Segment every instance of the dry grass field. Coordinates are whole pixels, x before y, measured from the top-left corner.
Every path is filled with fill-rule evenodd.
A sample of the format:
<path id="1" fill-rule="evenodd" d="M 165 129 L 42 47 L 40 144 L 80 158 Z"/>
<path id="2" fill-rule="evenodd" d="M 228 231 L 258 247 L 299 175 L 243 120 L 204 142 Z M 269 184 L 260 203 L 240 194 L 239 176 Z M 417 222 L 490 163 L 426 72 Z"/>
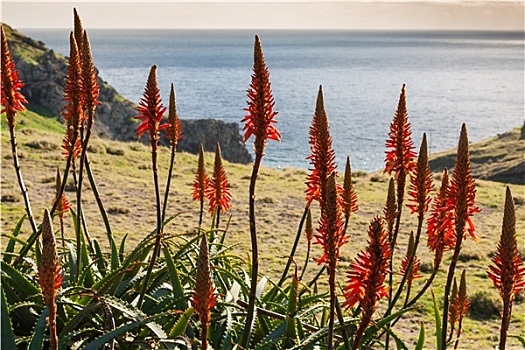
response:
<path id="1" fill-rule="evenodd" d="M 127 234 L 127 245 L 133 245 L 155 228 L 155 213 L 149 148 L 139 142 L 125 143 L 96 138 L 91 141 L 89 157 L 97 184 L 118 242 Z M 477 205 L 483 210 L 473 218 L 482 241 L 476 244 L 472 239 L 465 240 L 457 271 L 466 270 L 468 292 L 472 304 L 469 316 L 464 322 L 464 331 L 460 347 L 466 349 L 494 349 L 498 341 L 500 299 L 486 272 L 499 238 L 503 211 L 505 183 L 477 180 Z M 278 279 L 291 248 L 304 207 L 305 170 L 290 168 L 280 170 L 262 167 L 257 185 L 256 212 L 260 243 L 260 272 L 272 279 Z M 65 159 L 60 148 L 63 126 L 58 122 L 29 111 L 20 115 L 17 130 L 21 166 L 37 222 L 41 222 L 44 209 L 50 207 L 54 197 L 56 168 L 64 167 Z M 364 247 L 367 225 L 374 216 L 381 214 L 386 197 L 388 177 L 380 173 L 356 172 L 353 177 L 360 210 L 350 219 L 349 231 L 351 236 L 348 244 L 343 247 L 340 268 L 341 273 L 345 271 L 358 251 Z M 165 229 L 168 234 L 192 236 L 198 223 L 199 205 L 191 198 L 192 184 L 197 163 L 197 156 L 181 153 L 177 155 L 167 214 L 176 216 Z M 235 252 L 249 261 L 248 185 L 252 167 L 229 163 L 225 163 L 226 172 L 231 184 L 233 199 L 231 212 L 223 216 L 222 222 L 229 220 L 227 243 L 236 246 Z M 1 231 L 3 236 L 9 234 L 25 211 L 13 168 L 6 125 L 2 121 Z M 430 293 L 420 301 L 421 308 L 396 327 L 403 339 L 416 339 L 420 320 L 426 323 L 427 347 L 432 348 L 434 343 Z M 105 243 L 104 229 L 93 195 L 86 181 L 83 203 L 89 234 Z M 517 218 L 518 246 L 522 253 L 525 245 L 525 185 L 510 185 L 515 199 Z M 405 254 L 409 232 L 416 227 L 416 216 L 411 217 L 405 208 L 396 255 L 399 259 Z M 523 335 L 525 327 L 525 304 L 522 292 L 516 299 L 510 333 Z M 429 275 L 432 259 L 423 241 L 418 254 L 421 258 L 423 275 Z M 163 184 L 167 173 L 169 149 L 160 148 L 160 179 Z M 438 273 L 434 286 L 434 291 L 441 300 L 446 272 L 442 270 Z M 296 255 L 298 265 L 302 266 L 306 251 L 306 240 L 302 238 Z M 212 170 L 213 154 L 205 154 L 208 173 Z M 66 237 L 74 239 L 70 220 L 66 220 Z M 509 349 L 521 348 L 517 339 L 509 339 Z M 310 262 L 307 274 L 314 275 L 318 268 L 314 262 Z M 319 256 L 322 248 L 313 245 L 312 257 Z M 27 236 L 30 230 L 27 220 L 21 233 Z M 71 184 L 68 194 L 72 202 L 74 197 Z M 435 173 L 435 183 L 439 186 L 440 174 Z M 416 281 L 415 291 L 426 278 Z M 210 215 L 205 215 L 204 223 L 211 223 Z M 319 214 L 316 207 L 312 214 L 316 220 Z"/>

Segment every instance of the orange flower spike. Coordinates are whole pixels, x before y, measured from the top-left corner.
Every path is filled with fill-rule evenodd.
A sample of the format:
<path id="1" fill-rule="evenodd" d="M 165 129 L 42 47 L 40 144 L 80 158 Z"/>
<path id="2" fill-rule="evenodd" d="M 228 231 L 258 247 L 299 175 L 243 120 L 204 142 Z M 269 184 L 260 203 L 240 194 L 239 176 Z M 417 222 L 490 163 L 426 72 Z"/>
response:
<path id="1" fill-rule="evenodd" d="M 389 272 L 389 264 L 391 252 L 389 247 L 388 234 L 383 228 L 383 219 L 380 217 L 375 217 L 372 221 L 369 227 L 368 234 L 369 238 L 366 250 L 359 253 L 356 259 L 351 265 L 348 274 L 349 280 L 348 284 L 344 289 L 345 291 L 343 295 L 345 300 L 342 305 L 347 309 L 359 303 L 361 310 L 361 320 L 358 328 L 355 333 L 352 349 L 356 349 L 360 348 L 361 340 L 365 330 L 371 321 L 379 300 L 388 295 L 388 288 L 384 284 L 386 277 Z"/>
<path id="2" fill-rule="evenodd" d="M 470 306 L 470 301 L 468 297 L 467 291 L 466 278 L 466 274 L 465 270 L 463 270 L 460 281 L 459 289 L 457 299 L 458 297 L 458 311 L 460 322 L 466 315 Z"/>
<path id="3" fill-rule="evenodd" d="M 63 193 L 60 199 L 59 199 L 55 196 L 54 202 L 58 200 L 59 201 L 55 211 L 59 216 L 63 218 L 64 214 L 69 211 L 70 207 L 70 205 L 66 198 L 64 194 Z M 56 193 L 57 195 L 60 190 L 61 186 L 61 178 L 59 170 L 57 166 L 56 183 Z"/>
<path id="4" fill-rule="evenodd" d="M 329 176 L 326 187 L 325 196 L 322 201 L 321 208 L 321 216 L 317 235 L 315 235 L 316 241 L 313 243 L 322 245 L 324 254 L 319 258 L 315 258 L 318 264 L 325 263 L 329 269 L 335 269 L 338 260 L 340 255 L 340 247 L 346 243 L 347 237 L 343 235 L 343 230 L 344 224 L 342 218 L 342 209 L 340 205 L 337 187 L 335 180 L 335 172 Z"/>
<path id="5" fill-rule="evenodd" d="M 453 224 L 447 221 L 442 225 L 455 225 L 456 240 L 467 231 L 474 240 L 478 242 L 479 238 L 475 230 L 471 217 L 474 213 L 480 212 L 480 209 L 474 206 L 476 192 L 475 183 L 471 174 L 468 140 L 466 125 L 463 123 L 458 145 L 457 158 L 451 183 L 448 188 L 446 204 L 449 210 L 455 214 L 447 220 L 453 220 Z"/>
<path id="6" fill-rule="evenodd" d="M 307 157 L 313 167 L 310 169 L 310 173 L 307 177 L 306 183 L 307 187 L 305 191 L 306 193 L 307 207 L 314 199 L 320 201 L 323 196 L 322 193 L 326 187 L 327 177 L 336 170 L 335 158 L 335 154 L 332 148 L 332 141 L 329 129 L 328 118 L 324 106 L 324 102 L 322 86 L 320 86 L 318 91 L 316 107 L 310 130 L 310 138 L 309 142 L 311 150 L 311 155 Z"/>
<path id="7" fill-rule="evenodd" d="M 269 72 L 265 62 L 261 42 L 259 37 L 255 35 L 254 54 L 254 62 L 252 78 L 250 87 L 247 91 L 249 100 L 248 105 L 245 109 L 248 113 L 242 120 L 245 124 L 243 128 L 245 132 L 244 143 L 254 134 L 255 140 L 254 144 L 255 154 L 262 156 L 268 139 L 280 141 L 281 136 L 273 124 L 276 123 L 274 117 L 278 114 L 273 109 L 275 104 L 271 89 L 271 85 L 269 79 Z"/>
<path id="8" fill-rule="evenodd" d="M 516 227 L 516 214 L 514 202 L 510 188 L 507 186 L 506 193 L 504 211 L 501 234 L 496 252 L 489 267 L 488 275 L 499 292 L 503 302 L 502 321 L 501 320 L 499 349 L 505 349 L 508 329 L 512 312 L 512 307 L 515 297 L 525 286 L 525 279 L 524 281 L 525 269 L 517 248 Z"/>
<path id="9" fill-rule="evenodd" d="M 358 209 L 357 201 L 357 197 L 354 190 L 352 182 L 352 178 L 350 160 L 347 156 L 346 162 L 342 197 L 343 201 L 343 209 L 345 218 L 349 218 L 352 212 L 356 212 Z"/>
<path id="10" fill-rule="evenodd" d="M 411 213 L 417 213 L 419 217 L 423 217 L 428 209 L 431 199 L 429 195 L 434 188 L 432 176 L 428 161 L 427 143 L 426 134 L 423 134 L 423 137 L 416 167 L 411 176 L 411 182 L 409 190 L 409 202 L 411 203 L 406 205 L 411 209 Z"/>
<path id="11" fill-rule="evenodd" d="M 99 96 L 99 88 L 96 70 L 94 66 L 90 42 L 87 34 L 84 30 L 83 37 L 82 54 L 81 56 L 82 60 L 82 73 L 84 88 L 84 106 L 86 113 L 86 117 L 88 121 L 88 130 L 92 126 L 94 119 L 94 113 L 96 106 L 101 103 L 97 100 Z"/>
<path id="12" fill-rule="evenodd" d="M 413 281 L 418 278 L 422 278 L 423 276 L 418 274 L 420 267 L 420 262 L 419 258 L 415 255 L 413 259 L 412 267 L 410 270 L 410 274 L 408 275 L 406 280 L 407 288 L 411 288 L 410 287 Z M 415 241 L 413 232 L 411 232 L 408 245 L 406 254 L 401 263 L 401 268 L 399 274 L 402 276 L 406 274 L 410 255 L 414 248 L 414 241 Z"/>
<path id="13" fill-rule="evenodd" d="M 314 236 L 314 231 L 312 221 L 311 212 L 309 208 L 307 212 L 307 213 L 305 229 L 305 236 L 309 245 Z"/>
<path id="14" fill-rule="evenodd" d="M 182 128 L 181 124 L 180 119 L 177 112 L 174 86 L 175 85 L 171 84 L 170 93 L 168 115 L 168 125 L 166 130 L 170 143 L 173 147 L 177 147 L 178 141 L 182 139 Z"/>
<path id="15" fill-rule="evenodd" d="M 449 211 L 446 206 L 447 190 L 449 183 L 448 169 L 445 169 L 442 178 L 441 185 L 434 199 L 431 212 L 429 217 L 427 220 L 427 246 L 431 252 L 435 253 L 434 262 L 434 269 L 438 268 L 441 262 L 444 251 L 453 249 L 455 245 L 454 226 L 449 225 L 453 223 L 453 221 L 449 219 L 453 214 L 453 212 Z"/>
<path id="16" fill-rule="evenodd" d="M 83 36 L 85 32 L 83 28 L 82 22 L 80 17 L 76 9 L 77 8 L 73 8 L 74 14 L 74 31 L 73 29 L 75 40 L 77 44 L 79 52 L 79 57 L 82 57 L 83 52 L 83 48 L 82 48 L 84 41 Z"/>
<path id="17" fill-rule="evenodd" d="M 217 294 L 211 279 L 210 269 L 209 252 L 206 233 L 202 235 L 197 266 L 195 289 L 192 295 L 191 302 L 194 309 L 198 316 L 201 323 L 201 349 L 207 349 L 207 329 L 211 317 L 210 313 L 217 302 Z"/>
<path id="18" fill-rule="evenodd" d="M 458 303 L 458 294 L 457 281 L 455 276 L 454 279 L 450 298 L 451 302 L 448 313 L 448 318 L 450 325 L 450 331 L 449 336 L 447 342 L 450 342 L 453 336 L 453 334 L 455 326 L 459 319 L 458 308 L 457 301 Z"/>
<path id="19" fill-rule="evenodd" d="M 345 288 L 343 307 L 350 308 L 360 302 L 363 312 L 369 313 L 374 311 L 376 303 L 383 297 L 388 296 L 388 288 L 383 284 L 388 273 L 389 260 L 391 253 L 388 240 L 388 235 L 383 228 L 383 220 L 379 217 L 375 217 L 370 224 L 368 231 L 368 246 L 364 251 L 360 252 L 355 260 L 351 265 L 348 274 L 349 279 L 348 284 Z"/>
<path id="20" fill-rule="evenodd" d="M 457 285 L 455 277 L 451 294 L 451 302 L 449 310 L 450 333 L 449 334 L 448 342 L 452 340 L 455 325 L 457 322 L 458 326 L 456 337 L 457 338 L 454 349 L 456 349 L 459 343 L 459 338 L 461 334 L 462 328 L 462 324 L 463 320 L 467 313 L 470 306 L 470 301 L 468 297 L 466 283 L 466 279 L 465 270 L 463 270 L 460 281 L 459 288 L 458 290 Z"/>
<path id="21" fill-rule="evenodd" d="M 38 271 L 38 281 L 41 288 L 44 301 L 49 311 L 48 323 L 50 335 L 49 337 L 50 349 L 58 349 L 58 341 L 56 327 L 56 315 L 57 311 L 56 300 L 57 293 L 61 286 L 63 277 L 57 253 L 57 248 L 51 218 L 49 212 L 45 210 L 42 226 L 42 252 L 40 264 Z"/>
<path id="22" fill-rule="evenodd" d="M 230 209 L 231 207 L 231 194 L 229 190 L 230 185 L 225 172 L 222 162 L 221 152 L 219 144 L 217 142 L 215 155 L 214 170 L 212 178 L 206 191 L 206 195 L 208 198 L 210 207 L 209 212 L 212 213 L 218 210 L 222 213 Z"/>
<path id="23" fill-rule="evenodd" d="M 388 192 L 384 210 L 384 216 L 387 226 L 387 230 L 389 237 L 389 241 L 393 240 L 392 239 L 392 235 L 395 222 L 398 213 L 397 208 L 395 190 L 395 182 L 393 178 L 390 178 Z"/>
<path id="24" fill-rule="evenodd" d="M 193 184 L 193 200 L 201 200 L 205 198 L 206 189 L 208 188 L 209 184 L 209 180 L 208 176 L 206 172 L 204 158 L 204 150 L 202 144 L 200 144 L 199 151 L 198 165 L 195 177 Z"/>
<path id="25" fill-rule="evenodd" d="M 496 252 L 489 267 L 488 275 L 498 290 L 503 300 L 510 304 L 514 301 L 515 295 L 519 293 L 525 286 L 525 279 L 524 281 L 525 269 L 520 254 L 517 248 L 515 207 L 513 198 L 509 187 L 507 187 L 501 236 Z"/>
<path id="26" fill-rule="evenodd" d="M 78 134 L 80 126 L 84 120 L 83 105 L 83 94 L 82 71 L 78 47 L 73 32 L 70 32 L 70 53 L 68 71 L 66 78 L 64 92 L 64 99 L 66 103 L 63 114 L 67 128 L 62 147 L 65 150 L 63 154 L 67 156 L 72 150 L 74 159 L 79 156 L 81 152 L 81 143 Z"/>
<path id="27" fill-rule="evenodd" d="M 19 78 L 19 74 L 17 70 L 15 70 L 15 65 L 10 52 L 6 36 L 3 26 L 0 23 L 1 33 L 1 104 L 4 106 L 0 113 L 6 113 L 7 122 L 10 130 L 14 130 L 16 123 L 16 113 L 26 110 L 24 106 L 27 102 L 27 101 L 20 91 L 24 84 Z"/>
<path id="28" fill-rule="evenodd" d="M 393 120 L 390 126 L 389 138 L 386 142 L 386 146 L 388 150 L 386 153 L 384 172 L 390 174 L 394 173 L 397 178 L 401 173 L 406 174 L 410 174 L 415 166 L 415 162 L 414 160 L 416 156 L 411 136 L 410 124 L 408 121 L 408 117 L 406 105 L 406 100 L 405 85 L 403 84 L 397 109 Z"/>
<path id="29" fill-rule="evenodd" d="M 138 109 L 141 114 L 134 118 L 143 120 L 136 129 L 136 132 L 139 138 L 148 130 L 150 138 L 151 143 L 156 145 L 158 143 L 159 135 L 159 131 L 167 127 L 167 124 L 160 124 L 166 109 L 162 104 L 156 76 L 157 65 L 153 65 L 150 70 L 143 97 L 140 102 Z"/>

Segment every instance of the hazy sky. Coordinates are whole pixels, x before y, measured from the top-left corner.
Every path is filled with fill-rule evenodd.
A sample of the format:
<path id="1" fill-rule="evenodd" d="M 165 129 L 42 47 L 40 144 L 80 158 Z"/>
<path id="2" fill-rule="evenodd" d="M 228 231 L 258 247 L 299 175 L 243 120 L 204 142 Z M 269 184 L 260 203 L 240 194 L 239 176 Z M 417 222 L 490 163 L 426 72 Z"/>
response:
<path id="1" fill-rule="evenodd" d="M 160 2 L 130 1 L 80 1 L 74 2 L 52 1 L 1 0 L 1 21 L 17 28 L 72 28 L 72 8 L 76 7 L 80 14 L 85 28 L 214 28 L 237 29 L 247 28 L 260 29 L 272 28 L 313 29 L 456 29 L 479 30 L 524 30 L 524 1 L 518 1 L 397 1 L 292 1 L 282 1 L 278 0 L 263 2 L 253 1 L 180 1 L 176 0 Z"/>

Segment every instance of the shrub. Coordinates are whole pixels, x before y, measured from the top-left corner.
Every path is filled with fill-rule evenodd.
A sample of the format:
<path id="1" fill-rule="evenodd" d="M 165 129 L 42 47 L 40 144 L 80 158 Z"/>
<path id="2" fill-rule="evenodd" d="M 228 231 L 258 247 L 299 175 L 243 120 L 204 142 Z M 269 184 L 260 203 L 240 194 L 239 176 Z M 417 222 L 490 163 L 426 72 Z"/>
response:
<path id="1" fill-rule="evenodd" d="M 125 155 L 125 152 L 123 148 L 120 148 L 109 146 L 106 149 L 106 153 L 112 155 L 121 156 Z"/>
<path id="2" fill-rule="evenodd" d="M 475 292 L 470 298 L 471 303 L 470 308 L 470 317 L 477 320 L 488 320 L 494 318 L 499 317 L 501 308 L 499 300 L 497 296 L 484 290 L 480 290 Z"/>

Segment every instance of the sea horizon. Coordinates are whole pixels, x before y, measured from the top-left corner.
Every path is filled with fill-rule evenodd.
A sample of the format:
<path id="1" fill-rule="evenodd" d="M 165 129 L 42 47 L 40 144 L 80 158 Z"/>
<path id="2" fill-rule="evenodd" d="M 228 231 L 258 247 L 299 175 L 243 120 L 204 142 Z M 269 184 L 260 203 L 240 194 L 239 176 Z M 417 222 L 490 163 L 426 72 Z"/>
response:
<path id="1" fill-rule="evenodd" d="M 179 113 L 182 119 L 214 118 L 239 124 L 244 116 L 253 60 L 253 35 L 260 34 L 276 103 L 278 128 L 284 138 L 281 143 L 269 142 L 264 163 L 268 166 L 279 168 L 290 166 L 308 168 L 308 133 L 315 106 L 315 98 L 319 85 L 323 86 L 325 102 L 339 167 L 349 155 L 355 170 L 375 171 L 382 168 L 389 126 L 396 109 L 401 86 L 406 83 L 408 113 L 412 128 L 415 147 L 419 147 L 423 132 L 427 133 L 430 151 L 435 152 L 456 147 L 461 123 L 467 123 L 471 142 L 484 139 L 523 125 L 524 106 L 523 99 L 523 31 L 365 30 L 325 30 L 277 29 L 259 30 L 159 29 L 139 30 L 117 29 L 89 29 L 95 63 L 101 78 L 132 102 L 139 103 L 150 66 L 156 63 L 162 98 L 166 105 L 170 83 L 175 83 Z M 59 53 L 68 55 L 68 29 L 18 29 Z M 252 142 L 248 141 L 246 147 L 252 152 Z"/>

